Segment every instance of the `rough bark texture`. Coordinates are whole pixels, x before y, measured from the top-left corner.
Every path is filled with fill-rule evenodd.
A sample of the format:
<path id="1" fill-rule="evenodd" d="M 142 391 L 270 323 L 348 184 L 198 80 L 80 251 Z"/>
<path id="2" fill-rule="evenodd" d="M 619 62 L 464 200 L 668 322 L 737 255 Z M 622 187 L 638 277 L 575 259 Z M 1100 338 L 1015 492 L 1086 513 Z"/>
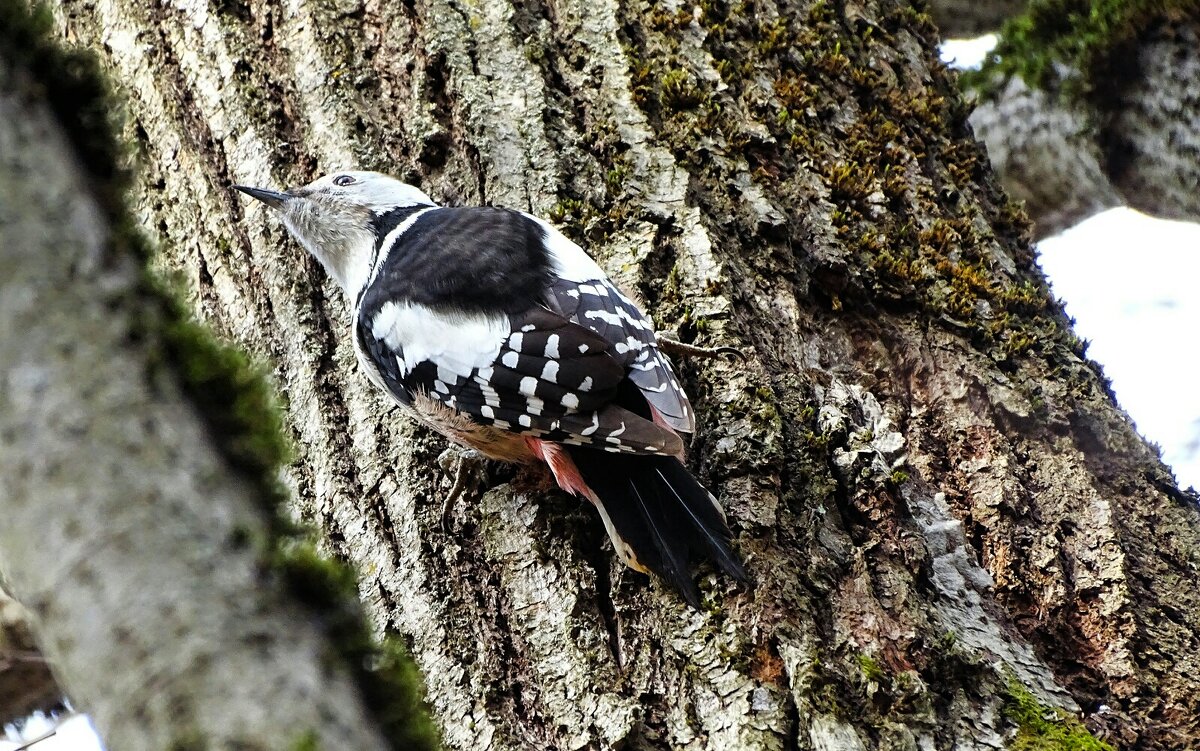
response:
<path id="1" fill-rule="evenodd" d="M 31 630 L 27 610 L 0 589 L 0 709 L 0 724 L 17 721 L 38 711 L 49 712 L 61 706 L 63 695 L 54 680 L 48 662 L 39 650 Z"/>
<path id="2" fill-rule="evenodd" d="M 101 50 L 126 90 L 145 156 L 143 216 L 172 249 L 161 264 L 186 276 L 201 314 L 275 364 L 301 454 L 290 472 L 300 512 L 320 523 L 331 547 L 359 565 L 361 593 L 379 623 L 410 637 L 450 748 L 817 749 L 1001 748 L 1020 731 L 1004 710 L 1024 684 L 1041 703 L 1082 712 L 1094 729 L 1134 749 L 1196 748 L 1200 710 L 1200 597 L 1192 585 L 1200 562 L 1200 518 L 1084 360 L 1034 263 L 1022 217 L 1001 194 L 969 129 L 952 78 L 936 60 L 937 32 L 905 3 L 686 5 L 584 0 L 547 3 L 321 0 L 143 3 L 138 0 L 67 0 L 57 5 L 65 35 Z M 351 164 L 400 174 L 447 203 L 496 203 L 548 215 L 589 248 L 616 279 L 641 293 L 659 324 L 692 341 L 741 347 L 747 363 L 681 362 L 702 425 L 689 461 L 724 503 L 757 586 L 747 591 L 703 572 L 706 610 L 698 612 L 616 562 L 595 514 L 574 499 L 504 482 L 452 510 L 451 530 L 441 526 L 441 500 L 451 481 L 435 460 L 445 445 L 390 408 L 354 368 L 345 302 L 268 214 L 229 193 L 230 183 L 290 185 Z"/>
<path id="3" fill-rule="evenodd" d="M 1091 216 L 1124 203 L 1123 194 L 1110 182 L 1095 131 L 1084 108 L 1064 101 L 1056 94 L 1031 88 L 1018 78 L 1013 78 L 996 98 L 980 104 L 970 118 L 977 137 L 987 145 L 991 163 L 1011 196 L 1024 202 L 1024 207 L 1034 222 L 1038 237 L 1053 236 Z"/>
<path id="4" fill-rule="evenodd" d="M 214 447 L 203 420 L 187 403 L 147 329 L 158 312 L 143 299 L 140 260 L 114 250 L 108 221 L 82 163 L 44 101 L 42 83 L 10 65 L 8 50 L 0 58 L 0 411 L 0 568 L 14 595 L 29 608 L 40 643 L 64 689 L 91 715 L 110 749 L 222 748 L 269 749 L 315 742 L 329 748 L 387 749 L 362 707 L 359 694 L 316 623 L 286 596 L 263 562 L 258 542 L 268 537 L 262 512 L 250 499 L 252 492 Z"/>
<path id="5" fill-rule="evenodd" d="M 998 31 L 1004 22 L 1021 13 L 1028 0 L 931 0 L 929 7 L 944 39 L 974 38 L 992 32 Z"/>
<path id="6" fill-rule="evenodd" d="M 1155 217 L 1200 222 L 1200 90 L 1195 83 L 1200 75 L 1200 19 L 1194 15 L 1147 25 L 1133 44 L 1116 52 L 1117 60 L 1107 67 L 1103 79 L 1085 82 L 1091 93 L 1084 98 L 1031 87 L 1016 78 L 986 98 L 970 118 L 980 139 L 986 143 L 996 170 L 1009 193 L 1024 200 L 1039 237 L 1053 235 L 1096 212 L 1124 204 Z"/>

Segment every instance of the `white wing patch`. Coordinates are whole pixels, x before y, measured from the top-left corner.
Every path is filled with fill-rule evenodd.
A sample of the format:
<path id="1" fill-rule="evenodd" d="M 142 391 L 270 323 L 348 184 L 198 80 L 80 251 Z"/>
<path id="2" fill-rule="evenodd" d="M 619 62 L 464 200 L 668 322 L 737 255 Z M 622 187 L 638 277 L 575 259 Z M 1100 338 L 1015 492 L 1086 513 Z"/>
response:
<path id="1" fill-rule="evenodd" d="M 543 219 L 526 213 L 525 215 L 540 225 L 546 233 L 545 244 L 550 257 L 554 273 L 562 279 L 577 282 L 585 282 L 607 278 L 607 276 L 595 262 L 584 250 Z"/>
<path id="2" fill-rule="evenodd" d="M 412 302 L 397 303 L 390 301 L 382 306 L 372 322 L 371 334 L 402 355 L 401 373 L 406 376 L 420 362 L 427 360 L 437 365 L 439 376 L 452 374 L 465 378 L 470 376 L 475 369 L 486 367 L 495 361 L 511 327 L 506 315 L 446 314 Z"/>

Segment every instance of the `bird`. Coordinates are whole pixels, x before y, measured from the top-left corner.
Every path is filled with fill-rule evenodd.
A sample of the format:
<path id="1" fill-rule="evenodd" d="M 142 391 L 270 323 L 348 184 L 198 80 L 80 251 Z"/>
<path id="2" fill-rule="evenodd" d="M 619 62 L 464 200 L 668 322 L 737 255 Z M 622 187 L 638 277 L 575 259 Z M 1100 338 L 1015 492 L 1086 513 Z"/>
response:
<path id="1" fill-rule="evenodd" d="M 649 319 L 585 251 L 542 218 L 506 207 L 441 207 L 419 188 L 379 172 L 350 171 L 327 174 L 304 186 L 283 191 L 240 185 L 231 186 L 277 211 L 290 235 L 321 264 L 347 295 L 351 311 L 351 335 L 358 362 L 368 379 L 411 415 L 459 445 L 504 462 L 546 465 L 562 491 L 585 498 L 597 509 L 619 559 L 633 570 L 658 576 L 695 609 L 702 605 L 689 565 L 705 558 L 739 583 L 748 583 L 747 571 L 732 548 L 732 534 L 721 504 L 686 467 L 683 437 L 695 432 L 696 416 Z"/>

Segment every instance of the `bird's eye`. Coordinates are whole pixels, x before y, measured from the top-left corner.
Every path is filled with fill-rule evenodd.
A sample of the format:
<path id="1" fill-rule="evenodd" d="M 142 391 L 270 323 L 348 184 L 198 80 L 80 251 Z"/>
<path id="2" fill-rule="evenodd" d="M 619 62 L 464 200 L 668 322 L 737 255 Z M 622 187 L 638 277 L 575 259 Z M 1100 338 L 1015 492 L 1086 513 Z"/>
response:
<path id="1" fill-rule="evenodd" d="M 333 184 L 340 187 L 353 184 L 357 181 L 352 175 L 339 175 L 333 179 Z"/>

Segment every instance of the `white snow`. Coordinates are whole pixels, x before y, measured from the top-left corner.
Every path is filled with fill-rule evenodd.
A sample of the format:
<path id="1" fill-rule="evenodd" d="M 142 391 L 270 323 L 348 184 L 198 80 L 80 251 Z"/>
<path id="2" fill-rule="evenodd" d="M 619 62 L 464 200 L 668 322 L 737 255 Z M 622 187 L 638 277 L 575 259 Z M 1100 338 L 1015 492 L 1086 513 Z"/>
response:
<path id="1" fill-rule="evenodd" d="M 1119 400 L 1145 437 L 1162 447 L 1164 460 L 1172 466 L 1182 486 L 1200 486 L 1200 301 L 1200 225 L 1157 220 L 1126 208 L 1109 210 L 1039 244 L 1039 257 L 1055 294 L 1066 302 L 1068 313 L 1076 319 L 1076 334 L 1090 341 L 1088 356 L 1102 365 Z"/>

